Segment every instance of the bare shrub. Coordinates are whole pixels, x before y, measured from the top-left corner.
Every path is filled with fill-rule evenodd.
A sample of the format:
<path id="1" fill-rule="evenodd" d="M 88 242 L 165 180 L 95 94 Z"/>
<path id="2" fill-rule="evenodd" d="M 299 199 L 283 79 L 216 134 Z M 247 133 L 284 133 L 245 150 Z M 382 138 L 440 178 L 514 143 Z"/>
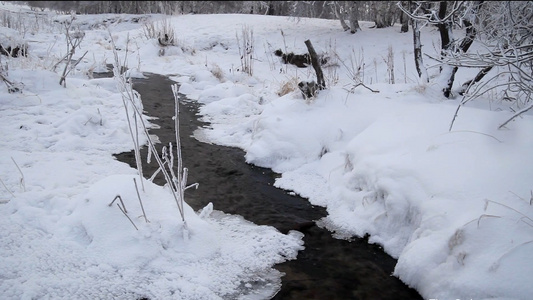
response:
<path id="1" fill-rule="evenodd" d="M 55 22 L 55 19 L 50 17 L 47 13 L 24 11 L 15 11 L 3 8 L 5 9 L 0 9 L 0 26 L 16 30 L 20 33 L 22 38 L 26 37 L 27 34 L 33 34 L 45 30 L 50 33 L 55 33 L 61 28 L 59 22 Z"/>
<path id="2" fill-rule="evenodd" d="M 127 68 L 127 64 L 121 62 L 112 37 L 110 38 L 113 45 L 114 60 L 113 67 L 114 77 L 121 92 L 130 133 L 133 142 L 137 167 L 142 186 L 143 182 L 143 174 L 140 153 L 140 134 L 144 134 L 147 140 L 148 152 L 148 159 L 154 157 L 159 167 L 152 179 L 160 172 L 162 173 L 177 205 L 181 219 L 183 222 L 183 235 L 186 240 L 188 237 L 188 231 L 184 208 L 185 204 L 184 199 L 184 192 L 189 188 L 194 187 L 198 187 L 198 184 L 186 185 L 188 173 L 188 169 L 183 166 L 181 151 L 181 143 L 179 133 L 179 107 L 178 84 L 171 85 L 175 103 L 175 114 L 173 118 L 175 122 L 175 126 L 176 144 L 169 143 L 168 147 L 163 147 L 161 157 L 158 152 L 142 116 L 142 102 L 138 93 L 133 88 L 131 78 L 126 77 L 127 72 L 122 71 Z M 177 172 L 174 172 L 175 155 L 176 155 L 177 165 Z M 124 62 L 128 61 L 125 56 Z M 128 52 L 126 48 L 126 56 Z M 141 206 L 142 202 L 139 198 Z"/>
<path id="3" fill-rule="evenodd" d="M 359 55 L 355 55 L 355 51 L 353 48 L 348 61 L 342 60 L 336 53 L 335 55 L 344 67 L 349 77 L 352 81 L 350 88 L 346 89 L 349 93 L 353 93 L 357 87 L 362 86 L 371 91 L 375 93 L 380 92 L 372 89 L 364 84 L 365 68 L 364 50 L 362 47 Z M 377 70 L 377 61 L 374 57 L 374 65 Z M 376 72 L 376 79 L 377 77 L 377 71 Z"/>
<path id="4" fill-rule="evenodd" d="M 86 34 L 78 28 L 73 27 L 73 22 L 75 18 L 75 14 L 72 14 L 69 22 L 65 23 L 65 35 L 67 47 L 67 51 L 65 56 L 59 61 L 54 65 L 52 69 L 55 70 L 60 63 L 64 62 L 65 64 L 59 83 L 61 85 L 66 88 L 66 78 L 70 72 L 74 69 L 88 52 L 86 51 L 80 58 L 73 62 L 73 57 L 76 52 L 76 49 L 80 47 L 82 41 Z"/>
<path id="5" fill-rule="evenodd" d="M 365 63 L 364 58 L 364 50 L 362 47 L 360 52 L 357 55 L 352 47 L 352 51 L 347 59 L 343 60 L 338 54 L 339 53 L 334 52 L 336 60 L 341 63 L 348 75 L 351 80 L 356 83 L 360 83 L 364 82 Z"/>
<path id="6" fill-rule="evenodd" d="M 242 36 L 239 38 L 238 32 L 236 35 L 239 52 L 241 63 L 241 71 L 246 73 L 251 76 L 253 75 L 253 56 L 254 48 L 253 29 L 246 25 L 244 25 L 242 29 Z"/>
<path id="7" fill-rule="evenodd" d="M 151 20 L 143 23 L 143 32 L 144 36 L 148 39 L 157 39 L 162 46 L 174 45 L 173 46 L 177 45 L 177 41 L 174 29 L 170 22 L 170 18 L 165 18 L 160 21 L 155 21 Z"/>

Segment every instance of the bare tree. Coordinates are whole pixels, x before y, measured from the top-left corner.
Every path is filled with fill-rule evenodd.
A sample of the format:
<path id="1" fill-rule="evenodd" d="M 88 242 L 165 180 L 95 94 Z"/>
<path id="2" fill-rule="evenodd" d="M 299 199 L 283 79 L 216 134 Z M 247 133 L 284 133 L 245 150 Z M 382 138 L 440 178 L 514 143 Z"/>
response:
<path id="1" fill-rule="evenodd" d="M 356 1 L 333 1 L 329 3 L 335 16 L 339 20 L 344 31 L 350 31 L 351 33 L 355 33 L 361 30 L 359 23 L 359 9 L 360 3 Z M 348 20 L 348 24 L 346 23 L 346 19 Z"/>
<path id="2" fill-rule="evenodd" d="M 466 34 L 464 38 L 459 42 L 452 41 L 453 12 L 461 11 L 461 3 L 457 4 L 455 2 L 452 12 L 448 15 L 446 2 L 444 1 L 440 3 L 439 12 L 439 18 L 443 21 L 438 24 L 439 31 L 441 35 L 442 49 L 442 57 L 453 55 L 455 53 L 466 53 L 474 41 L 477 32 L 474 26 L 476 22 L 477 14 L 483 3 L 483 1 L 471 1 L 469 5 L 466 6 L 461 14 L 461 18 L 465 27 Z M 446 85 L 443 89 L 443 93 L 446 98 L 450 97 L 453 84 L 454 83 L 455 75 L 458 70 L 458 66 L 452 66 L 447 75 L 447 80 Z"/>
<path id="3" fill-rule="evenodd" d="M 352 33 L 356 33 L 356 32 L 361 30 L 359 23 L 359 2 L 357 1 L 351 1 L 351 4 L 349 10 L 349 16 L 350 32 Z"/>
<path id="4" fill-rule="evenodd" d="M 84 37 L 86 34 L 78 29 L 73 29 L 73 25 L 75 18 L 75 14 L 71 14 L 71 18 L 65 25 L 65 33 L 67 48 L 66 55 L 52 68 L 55 69 L 61 62 L 65 62 L 64 69 L 60 79 L 59 84 L 66 88 L 66 78 L 70 72 L 74 69 L 88 52 L 86 51 L 80 58 L 73 62 L 73 57 L 76 51 L 76 48 L 79 48 Z"/>
<path id="5" fill-rule="evenodd" d="M 371 1 L 370 7 L 373 12 L 374 16 L 375 28 L 384 28 L 392 26 L 394 24 L 397 13 L 397 8 L 394 1 Z"/>
<path id="6" fill-rule="evenodd" d="M 350 28 L 345 21 L 345 11 L 344 5 L 340 5 L 342 4 L 338 2 L 340 1 L 332 1 L 330 5 L 332 10 L 334 13 L 337 19 L 339 19 L 339 20 L 344 31 L 346 31 L 350 30 Z"/>
<path id="7" fill-rule="evenodd" d="M 495 2 L 490 1 L 484 3 L 483 7 L 478 14 L 479 22 L 474 24 L 474 28 L 478 33 L 476 40 L 482 45 L 483 52 L 471 53 L 456 53 L 452 56 L 445 57 L 444 62 L 455 67 L 473 67 L 481 69 L 474 79 L 470 80 L 463 84 L 464 94 L 463 99 L 457 109 L 450 126 L 450 130 L 461 106 L 465 103 L 489 92 L 495 92 L 501 100 L 510 101 L 515 107 L 513 115 L 499 126 L 500 129 L 505 126 L 511 121 L 533 108 L 532 98 L 533 88 L 533 1 L 517 1 Z M 495 74 L 483 82 L 484 77 L 493 69 L 499 69 Z"/>
<path id="8" fill-rule="evenodd" d="M 413 36 L 414 56 L 415 66 L 420 79 L 424 82 L 428 82 L 429 80 L 426 68 L 423 61 L 422 51 L 421 34 L 420 29 L 422 23 L 428 21 L 423 17 L 418 17 L 421 15 L 423 16 L 425 10 L 424 3 L 416 3 L 412 1 L 408 1 L 407 3 L 397 2 L 400 10 L 410 17 L 411 24 L 413 31 Z M 403 6 L 406 4 L 409 6 L 407 7 Z"/>
<path id="9" fill-rule="evenodd" d="M 441 1 L 437 2 L 433 1 L 410 1 L 410 5 L 408 9 L 403 6 L 401 2 L 398 3 L 399 8 L 412 19 L 413 24 L 415 51 L 415 61 L 420 75 L 419 67 L 422 53 L 418 46 L 420 42 L 420 33 L 418 28 L 419 22 L 426 25 L 433 25 L 438 27 L 441 40 L 441 51 L 439 60 L 443 61 L 445 57 L 455 56 L 458 53 L 466 53 L 472 44 L 476 36 L 476 30 L 474 26 L 477 14 L 484 1 Z M 441 77 L 445 83 L 442 90 L 445 97 L 449 99 L 458 67 L 448 64 L 443 64 L 440 69 L 441 71 Z M 462 39 L 454 39 L 453 30 L 454 25 L 466 27 L 466 36 Z"/>
<path id="10" fill-rule="evenodd" d="M 400 14 L 401 32 L 403 33 L 408 32 L 409 24 L 410 17 L 404 12 L 400 10 Z M 409 5 L 405 2 L 407 1 L 402 1 L 402 5 L 405 7 Z"/>

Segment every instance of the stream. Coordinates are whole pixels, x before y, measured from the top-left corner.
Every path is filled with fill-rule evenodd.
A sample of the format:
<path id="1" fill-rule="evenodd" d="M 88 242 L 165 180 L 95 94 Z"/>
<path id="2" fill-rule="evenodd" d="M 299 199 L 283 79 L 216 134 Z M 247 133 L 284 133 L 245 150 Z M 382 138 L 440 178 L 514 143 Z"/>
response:
<path id="1" fill-rule="evenodd" d="M 283 273 L 281 290 L 271 299 L 311 299 L 330 300 L 343 299 L 422 299 L 419 294 L 392 275 L 396 261 L 384 252 L 380 246 L 367 243 L 367 239 L 340 240 L 332 237 L 332 233 L 315 225 L 315 221 L 327 215 L 325 208 L 311 205 L 307 200 L 272 186 L 278 175 L 268 169 L 258 167 L 245 163 L 244 150 L 201 142 L 193 137 L 195 129 L 208 125 L 198 119 L 199 103 L 182 99 L 180 103 L 180 134 L 183 165 L 189 169 L 188 184 L 199 183 L 199 188 L 186 190 L 185 200 L 195 210 L 199 210 L 212 201 L 214 209 L 230 214 L 237 214 L 258 225 L 270 225 L 285 233 L 292 229 L 304 233 L 304 250 L 298 252 L 297 259 L 276 265 L 276 269 Z M 171 85 L 175 83 L 165 76 L 154 74 L 145 74 L 146 79 L 133 79 L 133 88 L 140 93 L 146 115 L 158 117 L 151 121 L 160 127 L 150 129 L 150 133 L 156 135 L 164 146 L 175 142 L 174 122 L 172 118 L 175 110 Z M 135 168 L 134 151 L 114 155 L 118 160 L 129 164 Z M 158 166 L 155 162 L 148 164 L 144 158 L 143 172 L 149 176 L 155 172 Z M 165 185 L 164 179 L 160 175 L 153 180 L 156 184 Z M 146 146 L 141 151 L 143 157 L 146 157 Z"/>

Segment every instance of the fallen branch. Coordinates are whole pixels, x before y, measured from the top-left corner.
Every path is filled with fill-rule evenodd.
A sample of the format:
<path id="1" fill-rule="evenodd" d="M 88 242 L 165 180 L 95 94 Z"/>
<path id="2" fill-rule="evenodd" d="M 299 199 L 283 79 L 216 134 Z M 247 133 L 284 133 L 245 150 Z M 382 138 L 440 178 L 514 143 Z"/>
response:
<path id="1" fill-rule="evenodd" d="M 352 92 L 353 94 L 353 92 L 358 86 L 362 86 L 374 93 L 379 93 L 379 91 L 378 90 L 374 90 L 364 84 L 365 83 L 359 82 L 361 83 L 358 83 L 351 88 L 350 92 Z"/>

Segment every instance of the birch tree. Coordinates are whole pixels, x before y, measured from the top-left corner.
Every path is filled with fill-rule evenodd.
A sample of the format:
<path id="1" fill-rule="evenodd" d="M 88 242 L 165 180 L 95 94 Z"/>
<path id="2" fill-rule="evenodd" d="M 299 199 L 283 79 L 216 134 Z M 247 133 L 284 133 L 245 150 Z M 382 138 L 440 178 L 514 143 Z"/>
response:
<path id="1" fill-rule="evenodd" d="M 429 82 L 429 79 L 425 65 L 424 66 L 421 38 L 421 34 L 420 30 L 422 26 L 427 20 L 422 16 L 425 10 L 424 3 L 409 1 L 406 3 L 398 2 L 397 6 L 398 5 L 401 11 L 405 13 L 410 18 L 410 22 L 412 27 L 413 35 L 414 56 L 415 66 L 416 70 L 422 82 Z M 403 6 L 407 3 L 407 7 Z"/>
<path id="2" fill-rule="evenodd" d="M 452 57 L 458 54 L 467 52 L 474 40 L 477 32 L 475 27 L 477 14 L 484 1 L 410 1 L 408 8 L 404 7 L 400 1 L 398 7 L 412 19 L 415 50 L 415 61 L 419 75 L 422 77 L 421 73 L 422 65 L 422 52 L 420 42 L 420 26 L 426 26 L 430 25 L 438 28 L 441 40 L 440 61 L 444 61 L 448 57 Z M 442 89 L 443 95 L 447 98 L 451 97 L 451 92 L 458 66 L 444 63 L 440 68 L 440 81 L 443 86 Z M 465 27 L 466 36 L 460 39 L 456 38 L 453 31 L 454 26 Z"/>

